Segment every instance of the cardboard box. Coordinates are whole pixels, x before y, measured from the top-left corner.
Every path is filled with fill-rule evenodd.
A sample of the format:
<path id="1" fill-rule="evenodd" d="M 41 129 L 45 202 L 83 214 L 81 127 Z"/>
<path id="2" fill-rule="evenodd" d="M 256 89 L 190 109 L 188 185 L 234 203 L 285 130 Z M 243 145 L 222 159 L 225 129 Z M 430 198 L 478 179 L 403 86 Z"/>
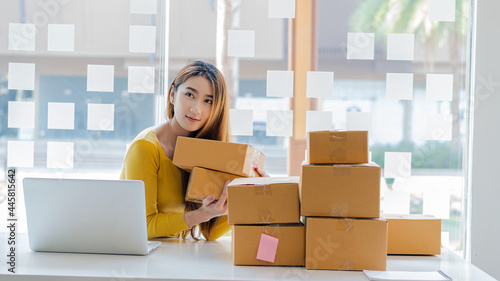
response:
<path id="1" fill-rule="evenodd" d="M 185 200 L 188 201 L 201 203 L 203 199 L 210 195 L 214 195 L 216 200 L 218 200 L 223 190 L 223 187 L 226 181 L 227 180 L 231 181 L 236 178 L 240 178 L 241 176 L 225 173 L 208 169 L 198 167 L 194 167 L 191 172 L 186 192 Z"/>
<path id="2" fill-rule="evenodd" d="M 305 227 L 301 224 L 288 224 L 284 225 L 233 225 L 232 234 L 233 259 L 234 265 L 263 265 L 286 266 L 304 266 L 305 248 Z M 270 235 L 279 239 L 275 256 L 273 262 L 257 259 L 258 252 L 262 234 Z"/>
<path id="3" fill-rule="evenodd" d="M 330 165 L 311 165 L 303 162 L 302 168 L 301 189 L 301 216 L 308 216 L 342 217 L 363 218 L 378 218 L 380 215 L 380 185 L 381 169 L 376 163 L 342 165 L 338 164 Z"/>
<path id="4" fill-rule="evenodd" d="M 439 255 L 441 252 L 441 219 L 435 217 L 430 215 L 407 214 L 403 215 L 388 215 L 384 214 L 383 216 L 388 222 L 388 254 L 421 255 Z"/>
<path id="5" fill-rule="evenodd" d="M 306 258 L 305 263 L 306 269 L 354 270 L 386 270 L 387 246 L 387 221 L 383 219 L 355 219 L 333 218 L 306 218 Z"/>
<path id="6" fill-rule="evenodd" d="M 312 164 L 334 164 L 341 163 L 345 164 L 354 163 L 366 163 L 369 161 L 368 142 L 368 131 L 318 131 L 314 132 L 309 132 L 307 136 L 307 150 L 308 162 Z"/>
<path id="7" fill-rule="evenodd" d="M 299 177 L 258 177 L 256 178 L 238 178 L 233 180 L 228 186 L 228 222 L 230 225 L 235 224 L 260 224 L 283 223 L 296 223 L 300 222 L 299 199 Z"/>
<path id="8" fill-rule="evenodd" d="M 256 163 L 261 170 L 264 166 L 265 156 L 248 144 L 243 144 L 202 139 L 185 137 L 178 137 L 177 140 L 173 158 L 173 164 L 184 170 L 190 171 L 196 166 L 242 176 L 254 176 L 253 163 Z"/>

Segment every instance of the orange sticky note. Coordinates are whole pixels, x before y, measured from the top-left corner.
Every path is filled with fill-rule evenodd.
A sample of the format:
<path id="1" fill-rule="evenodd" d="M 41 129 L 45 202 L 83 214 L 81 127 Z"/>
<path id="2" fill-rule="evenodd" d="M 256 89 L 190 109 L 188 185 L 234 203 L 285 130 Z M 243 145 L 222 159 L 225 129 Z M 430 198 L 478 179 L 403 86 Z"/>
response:
<path id="1" fill-rule="evenodd" d="M 275 237 L 266 234 L 262 234 L 261 237 L 258 250 L 256 259 L 274 263 L 277 251 L 277 250 L 279 239 Z"/>

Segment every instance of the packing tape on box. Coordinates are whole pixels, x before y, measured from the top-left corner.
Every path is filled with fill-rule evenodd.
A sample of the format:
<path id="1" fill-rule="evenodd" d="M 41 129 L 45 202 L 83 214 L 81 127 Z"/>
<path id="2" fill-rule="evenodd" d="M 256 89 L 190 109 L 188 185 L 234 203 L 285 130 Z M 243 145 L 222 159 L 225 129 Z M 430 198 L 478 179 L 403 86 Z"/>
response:
<path id="1" fill-rule="evenodd" d="M 347 131 L 337 131 L 333 132 L 330 132 L 329 138 L 330 140 L 330 142 L 342 143 L 346 143 L 348 142 L 348 138 Z"/>
<path id="2" fill-rule="evenodd" d="M 348 143 L 348 136 L 347 131 L 334 131 L 336 132 L 331 132 L 329 136 L 330 143 L 333 143 L 333 147 L 330 150 L 329 155 L 330 161 L 338 163 L 346 162 L 347 156 L 346 150 L 342 147 Z M 337 147 L 339 143 L 341 147 Z"/>
<path id="3" fill-rule="evenodd" d="M 257 212 L 256 217 L 256 221 L 259 223 L 271 223 L 274 221 L 271 210 L 267 209 L 261 209 Z"/>
<path id="4" fill-rule="evenodd" d="M 329 157 L 330 161 L 338 163 L 346 162 L 347 157 L 347 153 L 345 149 L 338 147 L 340 148 L 330 150 L 329 155 Z"/>
<path id="5" fill-rule="evenodd" d="M 281 238 L 281 234 L 280 227 L 277 225 L 266 225 L 268 226 L 264 226 L 264 233 L 271 236 L 278 238 L 278 239 Z"/>
<path id="6" fill-rule="evenodd" d="M 258 164 L 261 153 L 262 152 L 260 152 L 256 150 L 255 149 L 252 157 L 252 164 Z"/>
<path id="7" fill-rule="evenodd" d="M 330 216 L 335 217 L 345 217 L 347 213 L 348 209 L 348 204 L 346 203 L 337 203 L 331 205 L 330 214 Z"/>
<path id="8" fill-rule="evenodd" d="M 346 177 L 351 175 L 351 167 L 346 165 L 333 165 L 334 167 L 333 172 L 333 176 L 336 177 Z"/>
<path id="9" fill-rule="evenodd" d="M 355 224 L 355 220 L 353 219 L 339 219 L 337 223 L 336 228 L 338 231 L 347 232 L 353 229 L 353 228 Z"/>
<path id="10" fill-rule="evenodd" d="M 254 189 L 255 191 L 255 195 L 268 195 L 268 196 L 272 195 L 272 187 L 271 185 L 267 185 L 263 184 L 261 185 L 255 185 Z"/>
<path id="11" fill-rule="evenodd" d="M 254 150 L 251 161 L 251 171 L 249 175 L 250 177 L 254 177 L 257 174 L 253 168 L 254 165 L 258 167 L 259 160 L 260 156 L 262 153 L 256 150 Z"/>

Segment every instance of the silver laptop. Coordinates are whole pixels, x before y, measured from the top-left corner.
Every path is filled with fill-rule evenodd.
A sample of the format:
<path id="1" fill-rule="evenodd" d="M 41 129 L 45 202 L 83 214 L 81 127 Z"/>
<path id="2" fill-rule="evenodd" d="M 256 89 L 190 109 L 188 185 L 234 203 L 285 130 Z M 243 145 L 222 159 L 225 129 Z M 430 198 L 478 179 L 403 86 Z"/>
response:
<path id="1" fill-rule="evenodd" d="M 146 212 L 144 182 L 132 180 L 93 180 L 71 179 L 31 178 L 25 178 L 23 182 L 30 249 L 34 251 L 65 252 L 146 255 L 160 245 L 162 242 L 147 240 Z"/>

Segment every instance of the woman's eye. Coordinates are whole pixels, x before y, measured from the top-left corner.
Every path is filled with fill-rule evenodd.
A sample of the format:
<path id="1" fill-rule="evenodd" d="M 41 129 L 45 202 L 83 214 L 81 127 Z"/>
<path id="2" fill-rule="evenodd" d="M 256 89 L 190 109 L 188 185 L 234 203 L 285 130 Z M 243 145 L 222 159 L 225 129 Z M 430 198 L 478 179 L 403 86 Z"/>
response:
<path id="1" fill-rule="evenodd" d="M 186 96 L 192 98 L 190 97 L 194 97 L 194 95 L 192 93 L 188 92 L 185 94 Z"/>
<path id="2" fill-rule="evenodd" d="M 213 102 L 214 101 L 208 99 L 204 101 L 208 104 L 212 104 Z"/>

